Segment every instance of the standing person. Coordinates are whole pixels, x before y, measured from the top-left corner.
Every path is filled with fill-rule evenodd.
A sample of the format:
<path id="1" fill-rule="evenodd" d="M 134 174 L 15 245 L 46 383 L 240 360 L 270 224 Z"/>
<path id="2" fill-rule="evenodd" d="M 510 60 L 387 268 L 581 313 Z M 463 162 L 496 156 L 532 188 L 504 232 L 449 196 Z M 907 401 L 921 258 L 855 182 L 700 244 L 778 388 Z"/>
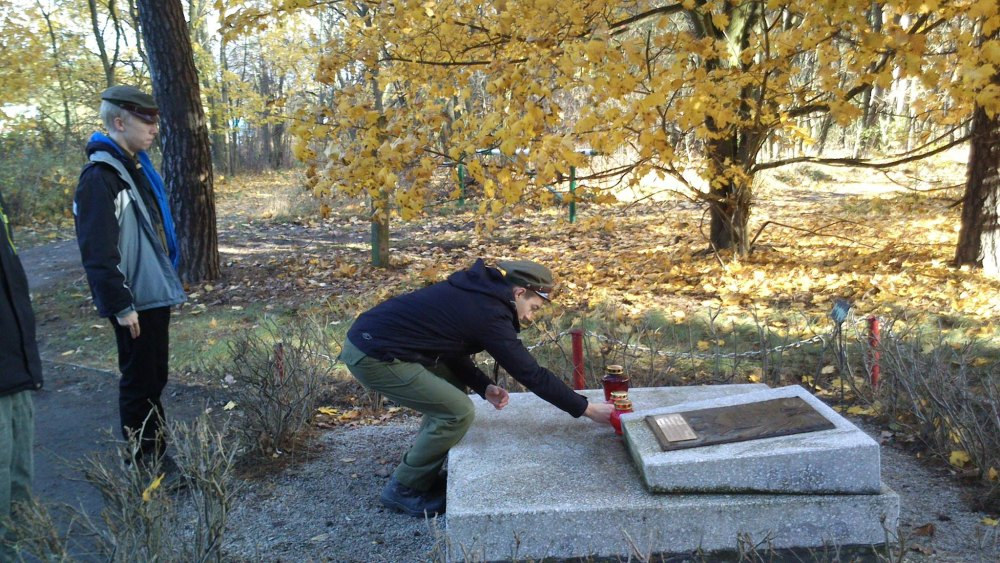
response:
<path id="1" fill-rule="evenodd" d="M 573 391 L 550 371 L 540 366 L 517 337 L 522 323 L 531 321 L 536 313 L 549 299 L 554 284 L 551 272 L 543 266 L 527 260 L 500 262 L 499 268 L 487 267 L 481 258 L 469 269 L 453 273 L 446 281 L 390 299 L 361 314 L 348 331 L 340 358 L 365 387 L 380 392 L 395 403 L 417 410 L 424 415 L 418 435 L 380 494 L 384 506 L 416 517 L 445 513 L 445 493 L 440 473 L 448 451 L 461 440 L 473 422 L 475 409 L 465 389 L 469 387 L 500 411 L 509 401 L 508 392 L 494 383 L 472 362 L 471 355 L 486 350 L 512 377 L 540 397 L 576 418 L 585 416 L 597 422 L 609 423 L 612 405 L 588 402 L 587 398 Z"/>
<path id="2" fill-rule="evenodd" d="M 74 200 L 76 231 L 83 264 L 98 314 L 109 319 L 115 333 L 121 377 L 119 385 L 119 410 L 121 431 L 126 440 L 132 435 L 138 438 L 138 450 L 131 452 L 129 458 L 149 466 L 158 461 L 167 474 L 177 473 L 172 459 L 165 455 L 166 442 L 160 431 L 166 418 L 160 397 L 168 378 L 170 306 L 185 302 L 186 296 L 175 268 L 179 261 L 175 232 L 163 180 L 154 168 L 147 153 L 158 132 L 158 107 L 153 97 L 131 86 L 114 86 L 103 91 L 100 114 L 108 134 L 94 133 L 85 149 L 90 161 L 82 170 Z"/>
<path id="3" fill-rule="evenodd" d="M 12 504 L 30 500 L 33 471 L 33 441 L 34 427 L 32 398 L 29 391 L 42 388 L 42 369 L 36 341 L 35 322 L 30 299 L 27 279 L 15 248 L 1 193 L 0 195 L 0 518 L 12 517 Z M 0 543 L 9 532 L 0 524 Z M 0 546 L 0 556 L 8 557 L 12 554 Z"/>

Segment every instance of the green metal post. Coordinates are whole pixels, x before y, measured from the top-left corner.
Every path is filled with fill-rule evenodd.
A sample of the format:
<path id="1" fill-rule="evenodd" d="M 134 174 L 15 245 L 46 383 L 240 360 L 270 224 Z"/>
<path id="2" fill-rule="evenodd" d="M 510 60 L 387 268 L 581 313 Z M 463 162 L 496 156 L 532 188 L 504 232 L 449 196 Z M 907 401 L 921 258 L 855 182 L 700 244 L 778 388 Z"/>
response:
<path id="1" fill-rule="evenodd" d="M 576 187 L 576 171 L 574 166 L 570 166 L 570 191 L 571 195 L 569 211 L 569 222 L 574 224 L 576 215 L 575 191 Z"/>
<path id="2" fill-rule="evenodd" d="M 462 163 L 458 163 L 457 168 L 458 181 L 460 189 L 459 205 L 464 207 L 465 199 L 465 193 L 464 170 L 464 166 Z"/>

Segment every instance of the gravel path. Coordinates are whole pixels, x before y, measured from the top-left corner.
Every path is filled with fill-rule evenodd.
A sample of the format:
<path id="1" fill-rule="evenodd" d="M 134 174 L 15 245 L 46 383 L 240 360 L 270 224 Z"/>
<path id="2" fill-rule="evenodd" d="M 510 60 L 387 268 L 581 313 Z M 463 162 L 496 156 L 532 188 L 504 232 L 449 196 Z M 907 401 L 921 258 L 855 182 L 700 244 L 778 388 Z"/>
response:
<path id="1" fill-rule="evenodd" d="M 395 464 L 409 446 L 417 428 L 415 418 L 404 422 L 378 426 L 343 427 L 326 432 L 319 439 L 322 449 L 316 459 L 287 469 L 282 474 L 263 482 L 249 484 L 232 516 L 227 552 L 234 557 L 266 561 L 358 561 L 375 562 L 428 560 L 439 543 L 438 522 L 413 518 L 384 509 L 378 501 L 379 492 Z"/>
<path id="2" fill-rule="evenodd" d="M 381 508 L 377 496 L 395 462 L 409 445 L 418 425 L 414 419 L 379 426 L 343 427 L 326 432 L 318 439 L 323 449 L 315 459 L 290 468 L 274 478 L 249 485 L 232 517 L 232 532 L 226 549 L 231 555 L 250 560 L 279 561 L 419 561 L 434 559 L 444 548 L 439 531 L 445 523 L 410 518 Z M 979 524 L 986 515 L 969 510 L 962 499 L 963 489 L 943 470 L 929 469 L 910 455 L 892 447 L 882 446 L 883 480 L 901 496 L 901 533 L 909 537 L 905 543 L 908 561 L 973 562 L 1000 562 L 997 529 Z M 925 525 L 933 523 L 933 535 L 912 535 L 929 528 Z M 875 428 L 865 428 L 871 435 L 878 436 Z M 992 534 L 989 538 L 976 537 L 984 533 Z"/>

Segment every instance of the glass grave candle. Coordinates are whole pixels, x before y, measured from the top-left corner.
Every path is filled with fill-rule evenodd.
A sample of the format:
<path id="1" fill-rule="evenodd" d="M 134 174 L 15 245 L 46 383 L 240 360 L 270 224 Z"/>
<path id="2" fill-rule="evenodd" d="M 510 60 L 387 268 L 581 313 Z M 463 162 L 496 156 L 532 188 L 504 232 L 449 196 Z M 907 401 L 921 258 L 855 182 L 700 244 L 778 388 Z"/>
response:
<path id="1" fill-rule="evenodd" d="M 605 375 L 601 378 L 606 403 L 611 401 L 611 393 L 615 391 L 628 391 L 629 387 L 629 378 L 625 376 L 623 367 L 619 365 L 607 365 Z"/>
<path id="2" fill-rule="evenodd" d="M 611 423 L 617 435 L 622 435 L 623 433 L 620 418 L 622 414 L 633 412 L 632 402 L 627 399 L 620 399 L 614 402 L 615 408 L 611 415 Z"/>

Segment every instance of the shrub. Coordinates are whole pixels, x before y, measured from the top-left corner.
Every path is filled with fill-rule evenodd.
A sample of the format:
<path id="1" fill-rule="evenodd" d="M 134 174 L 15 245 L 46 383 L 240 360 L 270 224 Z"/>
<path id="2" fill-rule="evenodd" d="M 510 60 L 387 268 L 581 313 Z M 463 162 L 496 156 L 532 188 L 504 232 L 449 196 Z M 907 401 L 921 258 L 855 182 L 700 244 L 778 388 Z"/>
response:
<path id="1" fill-rule="evenodd" d="M 296 436 L 314 415 L 321 388 L 332 377 L 334 360 L 329 356 L 322 330 L 314 323 L 304 320 L 296 321 L 284 328 L 269 320 L 255 330 L 251 328 L 240 333 L 229 347 L 230 360 L 222 378 L 233 382 L 236 400 L 243 414 L 240 429 L 249 452 L 268 453 L 292 447 Z"/>
<path id="2" fill-rule="evenodd" d="M 126 466 L 125 461 L 136 447 L 135 439 L 130 439 L 129 448 L 118 448 L 116 457 L 109 459 L 94 454 L 84 462 L 84 476 L 102 495 L 106 505 L 101 514 L 107 529 L 93 531 L 99 536 L 101 551 L 113 562 L 145 561 L 223 561 L 221 547 L 230 509 L 236 492 L 233 469 L 237 449 L 230 438 L 227 425 L 217 430 L 206 413 L 190 424 L 170 423 L 169 431 L 176 453 L 176 460 L 189 494 L 190 503 L 184 502 L 187 498 L 161 486 L 162 468 L 160 461 L 148 465 Z"/>
<path id="3" fill-rule="evenodd" d="M 88 514 L 67 508 L 83 537 L 83 545 L 72 527 L 64 533 L 60 532 L 47 506 L 35 500 L 17 506 L 16 520 L 10 524 L 15 540 L 13 547 L 22 561 L 71 561 L 70 553 L 100 556 L 99 560 L 118 563 L 137 561 L 223 561 L 221 548 L 230 510 L 237 490 L 233 476 L 234 457 L 237 450 L 229 436 L 228 427 L 216 428 L 206 413 L 190 424 L 170 423 L 169 429 L 186 492 L 170 490 L 161 485 L 161 462 L 133 467 L 124 463 L 138 446 L 135 439 L 107 454 L 93 454 L 81 462 L 84 477 L 102 496 L 106 505 L 100 514 L 103 525 L 96 524 Z"/>
<path id="4" fill-rule="evenodd" d="M 77 177 L 82 165 L 82 147 L 63 151 L 46 150 L 28 143 L 19 143 L 17 139 L 0 139 L 0 186 L 12 223 L 23 226 L 39 222 L 53 224 L 71 216 L 71 209 Z"/>
<path id="5" fill-rule="evenodd" d="M 885 418 L 917 438 L 938 457 L 956 467 L 975 472 L 978 477 L 989 480 L 991 468 L 994 473 L 1000 469 L 1000 381 L 997 364 L 976 366 L 987 362 L 979 361 L 980 353 L 974 341 L 952 346 L 939 334 L 935 336 L 914 335 L 906 338 L 891 333 L 882 341 L 883 384 L 874 396 L 885 408 Z M 981 499 L 986 505 L 994 504 L 993 509 L 1000 508 L 995 481 L 992 492 Z"/>

